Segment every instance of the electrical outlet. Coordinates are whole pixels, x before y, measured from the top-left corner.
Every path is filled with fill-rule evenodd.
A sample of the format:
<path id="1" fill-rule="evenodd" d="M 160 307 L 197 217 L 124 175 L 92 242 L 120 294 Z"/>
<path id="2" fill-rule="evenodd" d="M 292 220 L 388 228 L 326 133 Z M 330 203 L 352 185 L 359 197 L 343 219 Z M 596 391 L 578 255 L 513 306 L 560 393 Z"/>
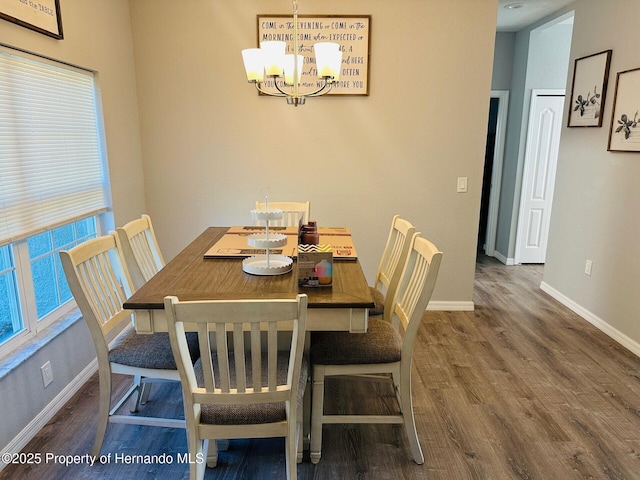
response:
<path id="1" fill-rule="evenodd" d="M 590 260 L 586 260 L 584 273 L 589 276 L 591 275 L 592 267 L 592 261 Z"/>
<path id="2" fill-rule="evenodd" d="M 52 369 L 50 361 L 47 361 L 43 366 L 42 364 L 41 370 L 44 387 L 46 387 L 51 383 L 53 382 L 53 376 Z"/>

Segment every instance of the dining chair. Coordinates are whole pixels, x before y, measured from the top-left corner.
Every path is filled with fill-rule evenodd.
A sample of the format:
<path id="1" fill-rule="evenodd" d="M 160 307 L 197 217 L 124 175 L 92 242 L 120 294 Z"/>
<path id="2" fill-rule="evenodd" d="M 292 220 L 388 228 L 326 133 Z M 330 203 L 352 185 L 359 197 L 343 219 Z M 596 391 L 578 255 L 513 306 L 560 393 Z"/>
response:
<path id="1" fill-rule="evenodd" d="M 144 214 L 139 218 L 131 221 L 116 230 L 122 247 L 122 254 L 132 279 L 134 289 L 138 289 L 166 264 L 160 249 L 155 235 L 150 216 Z"/>
<path id="2" fill-rule="evenodd" d="M 318 463 L 321 457 L 322 431 L 324 424 L 355 423 L 390 423 L 403 424 L 415 463 L 420 464 L 425 462 L 416 432 L 412 401 L 411 383 L 412 353 L 417 331 L 435 285 L 442 254 L 431 242 L 414 233 L 410 241 L 410 253 L 403 267 L 399 285 L 390 304 L 392 323 L 379 318 L 370 318 L 367 333 L 358 334 L 343 332 L 316 332 L 310 348 L 310 359 L 312 366 L 312 406 L 310 456 L 312 463 Z M 348 376 L 342 381 L 348 381 L 349 376 L 370 376 L 377 381 L 382 375 L 392 382 L 400 412 L 389 415 L 346 414 L 342 415 L 324 414 L 324 397 L 325 377 Z"/>
<path id="3" fill-rule="evenodd" d="M 135 392 L 137 396 L 132 412 L 138 412 L 141 403 L 145 403 L 148 398 L 150 383 L 164 381 L 180 381 L 167 332 L 145 335 L 137 334 L 132 325 L 132 312 L 123 308 L 123 303 L 131 293 L 131 280 L 123 260 L 117 234 L 112 233 L 92 239 L 60 253 L 61 261 L 69 287 L 91 334 L 97 357 L 99 381 L 99 406 L 97 430 L 91 453 L 95 457 L 99 457 L 108 423 L 122 423 L 185 428 L 185 420 L 137 415 L 117 414 L 118 410 Z M 133 376 L 133 383 L 123 396 L 112 404 L 112 373 Z M 192 334 L 189 339 L 191 358 L 194 362 L 199 356 L 197 338 Z"/>
<path id="4" fill-rule="evenodd" d="M 269 209 L 279 209 L 283 211 L 282 219 L 270 221 L 270 225 L 277 226 L 298 226 L 301 218 L 303 223 L 307 223 L 310 218 L 310 201 L 300 202 L 273 202 L 269 201 L 268 203 Z M 265 207 L 265 202 L 257 201 L 255 205 L 256 210 L 263 210 Z"/>
<path id="5" fill-rule="evenodd" d="M 198 460 L 190 465 L 190 479 L 203 479 L 205 471 L 205 456 L 208 452 L 207 464 L 214 467 L 217 462 L 217 450 L 213 439 L 285 437 L 286 479 L 296 479 L 296 461 L 302 450 L 302 402 L 308 375 L 308 364 L 303 358 L 308 296 L 300 294 L 295 298 L 280 299 L 179 301 L 175 296 L 165 297 L 165 308 L 171 345 L 181 378 L 190 458 Z M 194 365 L 190 362 L 185 334 L 187 323 L 197 330 L 202 357 Z M 278 351 L 279 336 L 288 338 L 288 351 Z"/>
<path id="6" fill-rule="evenodd" d="M 398 284 L 410 247 L 411 239 L 416 229 L 410 222 L 397 215 L 393 217 L 386 244 L 381 257 L 373 285 L 370 288 L 371 295 L 374 301 L 374 308 L 369 310 L 369 316 L 384 316 L 385 320 L 390 321 L 390 304 Z"/>

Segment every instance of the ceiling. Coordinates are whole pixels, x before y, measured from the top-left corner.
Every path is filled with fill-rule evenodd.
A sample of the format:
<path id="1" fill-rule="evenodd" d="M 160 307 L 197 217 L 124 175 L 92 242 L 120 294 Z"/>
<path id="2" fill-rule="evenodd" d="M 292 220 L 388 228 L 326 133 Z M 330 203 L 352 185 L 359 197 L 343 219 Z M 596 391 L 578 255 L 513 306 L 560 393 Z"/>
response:
<path id="1" fill-rule="evenodd" d="M 556 12 L 574 1 L 575 0 L 499 0 L 497 23 L 497 32 L 516 32 L 538 21 L 547 16 Z M 520 8 L 507 8 L 507 6 L 516 7 Z"/>

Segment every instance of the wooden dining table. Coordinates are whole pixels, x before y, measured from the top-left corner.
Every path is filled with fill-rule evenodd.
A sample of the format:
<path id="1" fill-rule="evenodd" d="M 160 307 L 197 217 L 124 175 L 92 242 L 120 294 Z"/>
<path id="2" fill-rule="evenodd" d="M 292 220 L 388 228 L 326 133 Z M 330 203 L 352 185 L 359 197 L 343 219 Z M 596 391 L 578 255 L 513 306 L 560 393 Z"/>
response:
<path id="1" fill-rule="evenodd" d="M 167 332 L 167 323 L 164 311 L 164 296 L 174 295 L 183 300 L 271 298 L 293 298 L 299 293 L 306 293 L 308 297 L 307 331 L 347 331 L 355 333 L 367 332 L 368 310 L 374 306 L 368 285 L 359 261 L 355 259 L 333 261 L 333 281 L 331 287 L 299 287 L 297 279 L 297 265 L 294 260 L 292 271 L 283 275 L 264 276 L 248 274 L 242 270 L 242 258 L 205 258 L 205 253 L 228 231 L 228 227 L 209 227 L 128 299 L 122 306 L 135 312 L 134 325 L 138 333 Z"/>

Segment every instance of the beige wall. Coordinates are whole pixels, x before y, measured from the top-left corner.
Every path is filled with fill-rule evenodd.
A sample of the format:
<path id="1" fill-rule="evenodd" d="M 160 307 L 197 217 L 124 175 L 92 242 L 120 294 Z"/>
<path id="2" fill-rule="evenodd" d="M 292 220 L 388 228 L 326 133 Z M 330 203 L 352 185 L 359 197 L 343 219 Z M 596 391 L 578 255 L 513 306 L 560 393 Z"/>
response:
<path id="1" fill-rule="evenodd" d="M 137 105 L 128 0 L 60 0 L 62 16 L 64 40 L 57 40 L 0 19 L 0 42 L 18 48 L 66 62 L 98 72 L 102 103 L 115 219 L 116 224 L 137 216 L 145 209 Z"/>
<path id="2" fill-rule="evenodd" d="M 244 76 L 240 49 L 256 45 L 256 14 L 288 14 L 291 8 L 289 1 L 131 0 L 131 9 L 147 205 L 164 252 L 171 258 L 206 226 L 250 223 L 249 211 L 265 185 L 271 188 L 271 200 L 311 200 L 311 216 L 321 225 L 350 225 L 368 279 L 372 281 L 393 214 L 407 217 L 445 252 L 434 300 L 469 306 L 472 298 L 479 204 L 495 31 L 497 0 L 405 0 L 398 2 L 371 0 L 300 2 L 300 14 L 371 14 L 370 97 L 309 99 L 305 106 L 294 108 L 281 99 L 259 98 Z M 469 176 L 469 194 L 456 194 L 456 178 Z"/>
<path id="3" fill-rule="evenodd" d="M 128 0 L 60 0 L 63 24 L 64 40 L 57 40 L 0 19 L 0 43 L 98 71 L 102 102 L 112 189 L 115 222 L 119 224 L 138 215 L 145 210 L 145 205 L 131 32 Z M 19 451 L 29 439 L 28 435 L 36 432 L 53 413 L 51 406 L 64 401 L 92 371 L 87 368 L 96 357 L 89 332 L 83 321 L 79 320 L 60 332 L 58 327 L 46 330 L 20 352 L 4 361 L 0 381 L 0 450 Z M 47 361 L 51 362 L 55 381 L 46 388 L 42 385 L 40 367 Z"/>
<path id="4" fill-rule="evenodd" d="M 630 41 L 629 32 L 637 32 L 637 22 L 640 17 L 640 0 L 619 0 L 615 2 L 603 2 L 599 0 L 582 0 L 575 3 L 575 15 L 565 117 L 570 107 L 568 103 L 575 59 L 609 49 L 613 50 L 608 91 L 603 116 L 603 128 L 565 128 L 562 133 L 558 163 L 555 192 L 543 286 L 548 291 L 635 352 L 640 355 L 640 325 L 635 301 L 640 287 L 640 217 L 637 210 L 640 203 L 640 153 L 606 152 L 613 105 L 617 72 L 640 67 L 637 45 Z M 593 261 L 592 276 L 584 275 L 586 259 Z"/>

